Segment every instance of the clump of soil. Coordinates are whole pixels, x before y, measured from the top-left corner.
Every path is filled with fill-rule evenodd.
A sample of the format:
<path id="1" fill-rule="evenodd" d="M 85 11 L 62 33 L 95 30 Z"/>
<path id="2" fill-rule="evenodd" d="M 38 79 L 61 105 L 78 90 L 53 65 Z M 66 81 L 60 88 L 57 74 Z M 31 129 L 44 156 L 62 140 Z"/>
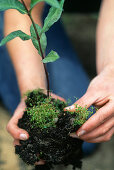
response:
<path id="1" fill-rule="evenodd" d="M 41 159 L 45 160 L 46 161 L 45 165 L 39 165 L 34 168 L 37 170 L 48 170 L 52 169 L 54 164 L 55 165 L 62 164 L 66 166 L 70 164 L 73 165 L 73 169 L 77 168 L 81 168 L 82 148 L 82 141 L 78 139 L 71 138 L 69 135 L 71 132 L 75 132 L 81 126 L 75 122 L 76 113 L 64 112 L 63 108 L 67 106 L 64 102 L 50 98 L 48 104 L 54 105 L 53 106 L 53 110 L 48 111 L 51 113 L 54 109 L 54 113 L 53 115 L 57 114 L 58 117 L 56 119 L 56 115 L 53 119 L 53 123 L 52 121 L 50 125 L 51 117 L 48 120 L 45 116 L 42 121 L 42 123 L 40 118 L 38 114 L 34 115 L 35 112 L 36 114 L 36 110 L 40 108 L 45 102 L 47 100 L 47 96 L 40 91 L 38 90 L 29 93 L 25 102 L 27 107 L 22 118 L 19 120 L 18 125 L 20 128 L 24 129 L 28 132 L 30 136 L 28 140 L 24 141 L 20 141 L 21 146 L 16 146 L 15 149 L 16 154 L 19 154 L 23 161 L 28 164 L 33 165 Z M 31 110 L 34 112 L 32 116 L 32 114 Z M 43 111 L 44 113 L 45 109 L 45 107 Z M 47 104 L 46 107 L 48 106 Z M 45 126 L 44 124 L 45 121 Z"/>

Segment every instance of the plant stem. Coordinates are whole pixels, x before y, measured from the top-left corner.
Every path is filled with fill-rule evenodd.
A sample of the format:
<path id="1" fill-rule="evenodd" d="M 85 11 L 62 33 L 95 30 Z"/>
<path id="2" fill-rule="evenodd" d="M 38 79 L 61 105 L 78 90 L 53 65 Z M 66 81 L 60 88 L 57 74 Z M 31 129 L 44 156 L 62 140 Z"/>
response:
<path id="1" fill-rule="evenodd" d="M 27 8 L 25 3 L 24 0 L 21 0 L 23 5 L 24 5 L 24 6 L 31 21 L 33 25 L 37 38 L 37 39 L 39 46 L 41 54 L 42 59 L 44 59 L 45 58 L 43 53 L 40 41 L 40 37 L 36 28 L 35 24 L 31 15 L 28 9 Z M 47 82 L 47 96 L 49 97 L 50 86 L 49 83 L 49 78 L 46 66 L 47 65 L 43 63 L 46 76 Z"/>

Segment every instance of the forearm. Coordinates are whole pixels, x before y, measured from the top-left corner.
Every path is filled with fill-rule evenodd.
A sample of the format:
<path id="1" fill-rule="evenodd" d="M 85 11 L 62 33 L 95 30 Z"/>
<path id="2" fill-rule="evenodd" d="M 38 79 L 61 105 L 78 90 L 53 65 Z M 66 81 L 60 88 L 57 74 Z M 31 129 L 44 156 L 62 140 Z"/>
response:
<path id="1" fill-rule="evenodd" d="M 100 73 L 104 68 L 109 67 L 114 67 L 114 0 L 104 0 L 102 5 L 100 14 L 98 24 L 96 38 L 97 46 L 96 46 L 97 64 L 97 72 Z"/>
<path id="2" fill-rule="evenodd" d="M 22 94 L 28 90 L 31 90 L 37 88 L 41 88 L 46 89 L 46 82 L 45 73 L 43 65 L 41 61 L 42 60 L 40 56 L 30 40 L 26 41 L 22 41 L 21 39 L 17 38 L 15 38 L 15 39 L 8 43 L 7 46 L 12 61 L 15 69 L 19 86 L 20 90 L 21 95 Z M 18 11 L 14 10 L 9 10 L 5 12 L 5 17 L 4 15 L 5 21 L 4 30 L 5 36 L 11 32 L 18 30 L 22 30 L 24 32 L 28 34 L 30 34 L 30 30 L 31 22 L 28 16 L 20 14 Z M 39 13 L 36 11 L 39 11 L 38 8 L 41 10 L 43 4 L 41 4 L 40 8 L 38 7 L 35 8 L 32 14 L 33 18 L 37 24 L 41 25 L 41 21 L 40 17 L 41 11 Z"/>

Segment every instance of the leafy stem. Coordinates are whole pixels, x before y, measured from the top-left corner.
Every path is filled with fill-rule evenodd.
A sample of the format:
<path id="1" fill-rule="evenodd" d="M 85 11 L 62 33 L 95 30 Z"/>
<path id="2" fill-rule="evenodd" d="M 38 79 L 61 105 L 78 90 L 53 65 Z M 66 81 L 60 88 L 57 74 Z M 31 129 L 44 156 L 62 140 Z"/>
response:
<path id="1" fill-rule="evenodd" d="M 59 57 L 58 53 L 52 50 L 50 52 L 47 56 L 44 56 L 44 54 L 47 44 L 47 38 L 45 34 L 55 22 L 56 22 L 60 19 L 63 9 L 63 7 L 65 0 L 59 0 L 61 1 L 55 0 L 43 0 L 43 1 L 47 3 L 51 6 L 48 13 L 46 19 L 45 17 L 43 28 L 42 28 L 37 24 L 34 21 L 32 17 L 31 12 L 34 6 L 38 3 L 42 1 L 42 0 L 35 0 L 31 0 L 30 7 L 30 9 L 28 9 L 24 1 L 25 0 L 21 0 L 21 2 L 16 0 L 5 0 L 5 2 L 2 0 L 0 0 L 0 11 L 4 11 L 10 9 L 14 9 L 18 10 L 21 14 L 27 14 L 32 23 L 31 27 L 30 28 L 31 36 L 27 34 L 20 30 L 15 31 L 10 33 L 10 34 L 3 38 L 1 42 L 0 41 L 0 46 L 2 46 L 6 44 L 8 42 L 12 40 L 17 37 L 18 37 L 24 41 L 31 39 L 34 46 L 38 51 L 41 56 L 44 68 L 47 81 L 47 96 L 49 97 L 50 88 L 49 85 L 49 78 L 46 66 L 46 63 L 48 63 L 56 61 Z"/>
<path id="2" fill-rule="evenodd" d="M 40 41 L 40 37 L 38 33 L 37 29 L 34 22 L 30 12 L 27 8 L 25 3 L 24 0 L 21 0 L 21 1 L 27 12 L 27 14 L 29 17 L 33 25 L 36 35 L 39 46 L 40 51 L 42 59 L 43 60 L 45 58 L 43 52 Z M 49 83 L 49 78 L 47 70 L 46 65 L 47 64 L 43 63 L 46 76 L 47 82 L 47 96 L 49 97 L 50 86 Z"/>

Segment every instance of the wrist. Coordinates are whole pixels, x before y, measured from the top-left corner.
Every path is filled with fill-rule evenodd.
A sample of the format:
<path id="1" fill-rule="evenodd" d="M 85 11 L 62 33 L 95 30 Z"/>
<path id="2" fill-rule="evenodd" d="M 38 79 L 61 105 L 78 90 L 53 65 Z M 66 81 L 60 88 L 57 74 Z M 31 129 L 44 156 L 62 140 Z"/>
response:
<path id="1" fill-rule="evenodd" d="M 29 91 L 40 88 L 42 89 L 46 89 L 47 85 L 46 86 L 46 81 L 44 77 L 39 78 L 38 76 L 36 77 L 30 77 L 29 75 L 29 78 L 25 78 L 25 79 L 21 77 L 22 78 L 19 78 L 18 82 L 20 91 L 20 95 L 22 96 L 28 91 Z"/>
<path id="2" fill-rule="evenodd" d="M 104 70 L 108 70 L 108 69 L 113 71 L 114 69 L 114 61 L 110 62 L 107 62 L 103 61 L 101 62 L 97 62 L 97 69 L 96 67 L 97 71 L 97 74 L 99 74 Z"/>
<path id="3" fill-rule="evenodd" d="M 98 71 L 98 74 L 102 74 L 103 73 L 108 74 L 113 76 L 114 74 L 114 63 L 110 63 L 112 64 L 108 64 L 103 67 L 100 71 L 99 73 Z"/>

